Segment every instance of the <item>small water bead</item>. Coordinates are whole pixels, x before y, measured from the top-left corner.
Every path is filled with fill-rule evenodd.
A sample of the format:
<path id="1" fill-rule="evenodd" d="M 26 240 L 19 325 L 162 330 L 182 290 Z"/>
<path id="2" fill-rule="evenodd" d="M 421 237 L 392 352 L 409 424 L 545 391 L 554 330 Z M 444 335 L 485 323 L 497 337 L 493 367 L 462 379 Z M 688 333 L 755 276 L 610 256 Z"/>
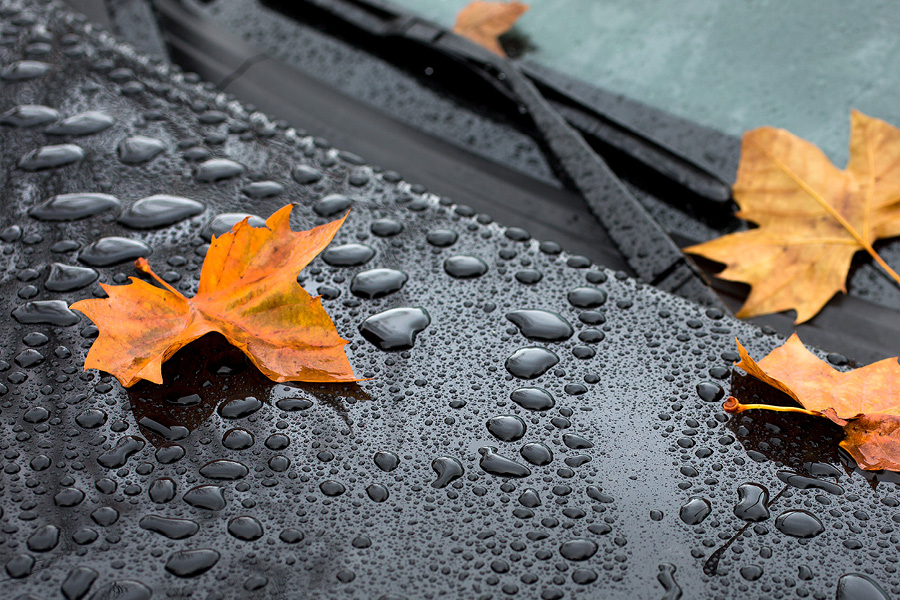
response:
<path id="1" fill-rule="evenodd" d="M 258 228 L 266 227 L 265 220 L 256 215 L 245 213 L 224 213 L 218 215 L 207 224 L 203 230 L 203 237 L 208 239 L 212 236 L 219 237 L 233 230 L 234 226 L 246 219 L 251 227 Z"/>
<path id="2" fill-rule="evenodd" d="M 183 500 L 192 507 L 213 511 L 220 510 L 226 506 L 226 501 L 223 488 L 213 485 L 200 485 L 191 489 L 183 495 Z"/>
<path id="3" fill-rule="evenodd" d="M 375 299 L 383 297 L 402 289 L 408 279 L 408 275 L 400 270 L 380 268 L 363 271 L 354 276 L 350 288 L 352 293 L 357 296 L 368 299 Z"/>
<path id="4" fill-rule="evenodd" d="M 244 173 L 245 167 L 233 160 L 221 158 L 213 158 L 205 161 L 200 164 L 195 177 L 198 182 L 212 183 L 230 179 L 238 176 Z"/>
<path id="5" fill-rule="evenodd" d="M 49 274 L 45 283 L 45 288 L 50 291 L 57 292 L 62 292 L 73 291 L 88 286 L 99 278 L 99 273 L 95 270 L 91 268 L 72 266 L 59 263 L 53 263 Z"/>
<path id="6" fill-rule="evenodd" d="M 490 418 L 487 422 L 486 426 L 489 432 L 500 440 L 506 442 L 510 442 L 518 440 L 522 438 L 526 431 L 526 426 L 524 421 L 519 417 L 512 415 L 503 415 Z"/>
<path id="7" fill-rule="evenodd" d="M 56 121 L 59 117 L 59 113 L 55 109 L 41 105 L 19 105 L 0 114 L 0 125 L 22 128 L 35 127 Z"/>
<path id="8" fill-rule="evenodd" d="M 51 65 L 44 62 L 31 60 L 22 60 L 11 63 L 0 69 L 0 79 L 11 82 L 22 82 L 38 78 L 50 71 Z"/>
<path id="9" fill-rule="evenodd" d="M 532 471 L 527 467 L 515 461 L 497 454 L 497 448 L 490 446 L 485 446 L 478 450 L 482 457 L 479 462 L 481 469 L 492 475 L 503 477 L 518 478 L 528 477 Z"/>
<path id="10" fill-rule="evenodd" d="M 217 551 L 210 549 L 191 549 L 176 552 L 170 555 L 165 565 L 165 570 L 176 576 L 184 578 L 194 577 L 206 572 L 210 569 L 218 562 L 220 555 Z"/>
<path id="11" fill-rule="evenodd" d="M 467 279 L 479 277 L 487 273 L 488 269 L 487 264 L 479 258 L 471 256 L 458 255 L 449 258 L 444 261 L 444 270 L 453 277 L 459 279 Z"/>
<path id="12" fill-rule="evenodd" d="M 62 167 L 78 162 L 84 159 L 85 153 L 82 148 L 74 144 L 60 144 L 40 147 L 28 153 L 21 158 L 18 163 L 18 167 L 26 171 L 38 171 Z"/>
<path id="13" fill-rule="evenodd" d="M 541 347 L 527 347 L 516 350 L 505 362 L 505 367 L 510 374 L 523 379 L 534 379 L 542 375 L 559 362 L 559 357 L 554 353 Z"/>
<path id="14" fill-rule="evenodd" d="M 417 335 L 429 325 L 431 320 L 427 312 L 422 308 L 398 308 L 390 309 L 369 317 L 359 326 L 359 330 L 363 337 L 382 350 L 391 351 L 397 351 L 410 349 L 414 346 Z"/>
<path id="15" fill-rule="evenodd" d="M 371 223 L 370 228 L 371 234 L 381 237 L 391 237 L 397 235 L 402 232 L 404 228 L 402 223 L 393 219 L 383 218 L 375 220 Z"/>
<path id="16" fill-rule="evenodd" d="M 322 253 L 322 258 L 324 262 L 330 266 L 337 267 L 347 267 L 360 266 L 366 263 L 376 255 L 375 249 L 367 245 L 356 243 L 350 243 L 336 246 L 331 246 Z"/>
<path id="17" fill-rule="evenodd" d="M 229 430 L 223 435 L 222 444 L 225 448 L 232 450 L 244 450 L 249 448 L 254 444 L 255 440 L 253 434 L 242 428 L 234 428 Z"/>
<path id="18" fill-rule="evenodd" d="M 45 130 L 46 133 L 54 135 L 70 135 L 74 136 L 89 135 L 95 134 L 104 131 L 113 125 L 115 121 L 113 117 L 105 113 L 97 111 L 89 111 L 77 114 L 64 119 L 57 124 Z"/>
<path id="19" fill-rule="evenodd" d="M 165 151 L 166 147 L 165 143 L 158 139 L 141 135 L 136 135 L 123 139 L 117 148 L 119 160 L 125 164 L 134 166 L 144 164 L 152 160 Z"/>
<path id="20" fill-rule="evenodd" d="M 435 488 L 443 488 L 464 475 L 464 468 L 459 460 L 453 457 L 445 456 L 434 458 L 431 465 L 438 477 L 430 485 Z"/>
<path id="21" fill-rule="evenodd" d="M 218 408 L 218 412 L 221 417 L 228 419 L 239 419 L 244 418 L 258 411 L 263 405 L 260 400 L 252 396 L 248 396 L 243 398 L 236 398 L 223 403 Z"/>
<path id="22" fill-rule="evenodd" d="M 263 527 L 258 520 L 250 516 L 239 516 L 232 519 L 228 522 L 227 530 L 229 534 L 238 539 L 244 541 L 254 541 L 262 537 L 264 533 Z"/>
<path id="23" fill-rule="evenodd" d="M 809 538 L 814 537 L 820 534 L 824 531 L 824 527 L 820 520 L 810 512 L 803 510 L 789 510 L 780 514 L 775 521 L 775 527 L 781 532 L 794 537 L 803 538 Z"/>
<path id="24" fill-rule="evenodd" d="M 114 196 L 108 194 L 94 193 L 73 193 L 54 196 L 29 210 L 29 215 L 36 219 L 44 221 L 73 221 L 86 218 L 95 215 L 112 208 L 117 208 L 120 204 L 119 200 Z"/>
<path id="25" fill-rule="evenodd" d="M 167 538 L 176 540 L 185 539 L 194 535 L 199 531 L 199 524 L 192 520 L 155 515 L 148 515 L 141 518 L 139 525 L 142 529 L 162 535 Z"/>
<path id="26" fill-rule="evenodd" d="M 199 469 L 199 474 L 209 479 L 231 481 L 240 479 L 244 477 L 249 473 L 249 469 L 243 464 L 236 461 L 225 459 L 218 459 L 209 462 Z"/>
<path id="27" fill-rule="evenodd" d="M 241 191 L 246 196 L 255 200 L 274 197 L 281 195 L 284 191 L 284 187 L 280 184 L 274 181 L 256 181 L 244 186 Z"/>
<path id="28" fill-rule="evenodd" d="M 515 324 L 523 335 L 530 339 L 542 341 L 562 341 L 571 337 L 574 331 L 571 325 L 567 320 L 557 313 L 541 310 L 516 310 L 506 314 L 506 318 Z"/>
<path id="29" fill-rule="evenodd" d="M 322 172 L 308 165 L 298 165 L 293 168 L 291 173 L 292 177 L 297 183 L 304 184 L 310 184 L 318 182 L 323 176 Z"/>
<path id="30" fill-rule="evenodd" d="M 330 217 L 344 213 L 350 209 L 354 201 L 352 198 L 339 194 L 332 194 L 324 197 L 317 201 L 313 206 L 313 211 L 318 215 L 322 217 Z"/>
<path id="31" fill-rule="evenodd" d="M 541 388 L 533 387 L 524 387 L 514 390 L 510 395 L 510 399 L 523 408 L 534 411 L 544 411 L 554 407 L 555 401 L 552 395 L 547 391 Z"/>
<path id="32" fill-rule="evenodd" d="M 709 515 L 712 509 L 710 502 L 705 498 L 698 496 L 692 496 L 680 509 L 679 516 L 683 522 L 689 525 L 697 525 L 703 522 Z"/>
<path id="33" fill-rule="evenodd" d="M 448 247 L 456 243 L 458 239 L 458 235 L 455 231 L 447 229 L 435 229 L 430 231 L 426 235 L 426 241 L 432 246 L 440 248 Z"/>
<path id="34" fill-rule="evenodd" d="M 601 306 L 606 302 L 607 296 L 605 291 L 594 288 L 584 287 L 580 287 L 568 291 L 567 298 L 569 303 L 578 308 L 592 309 Z"/>
<path id="35" fill-rule="evenodd" d="M 152 249 L 144 243 L 138 240 L 113 236 L 102 238 L 86 247 L 79 253 L 78 260 L 86 265 L 94 267 L 105 267 L 132 261 L 141 257 L 147 257 L 151 255 Z"/>

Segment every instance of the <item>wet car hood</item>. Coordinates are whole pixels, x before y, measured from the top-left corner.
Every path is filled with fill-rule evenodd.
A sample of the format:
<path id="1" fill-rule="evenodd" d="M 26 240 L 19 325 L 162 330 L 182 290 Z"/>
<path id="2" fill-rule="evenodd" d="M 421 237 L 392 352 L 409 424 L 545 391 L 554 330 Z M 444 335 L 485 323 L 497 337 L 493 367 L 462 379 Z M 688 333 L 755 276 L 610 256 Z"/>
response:
<path id="1" fill-rule="evenodd" d="M 761 391 L 731 374 L 735 335 L 758 357 L 780 343 L 779 338 L 560 252 L 558 247 L 431 194 L 399 176 L 271 120 L 164 63 L 145 58 L 54 5 L 37 7 L 1 0 L 2 40 L 0 47 L 0 171 L 3 175 L 2 294 L 6 314 L 0 378 L 3 467 L 0 492 L 4 597 L 141 598 L 187 595 L 202 598 L 424 598 L 428 597 L 653 598 L 757 597 L 876 598 L 898 593 L 895 476 L 856 471 L 836 454 L 841 432 L 827 424 L 778 415 L 725 416 L 720 401 L 733 385 L 750 395 Z M 187 294 L 194 293 L 210 233 L 225 231 L 242 215 L 266 216 L 294 201 L 294 229 L 310 228 L 351 207 L 351 215 L 328 252 L 301 273 L 299 281 L 310 293 L 321 294 L 363 382 L 356 386 L 273 384 L 218 338 L 207 337 L 182 351 L 164 367 L 164 385 L 141 384 L 125 390 L 109 375 L 81 369 L 97 328 L 66 304 L 101 293 L 96 282 L 125 284 L 137 256 L 146 256 L 162 277 Z"/>

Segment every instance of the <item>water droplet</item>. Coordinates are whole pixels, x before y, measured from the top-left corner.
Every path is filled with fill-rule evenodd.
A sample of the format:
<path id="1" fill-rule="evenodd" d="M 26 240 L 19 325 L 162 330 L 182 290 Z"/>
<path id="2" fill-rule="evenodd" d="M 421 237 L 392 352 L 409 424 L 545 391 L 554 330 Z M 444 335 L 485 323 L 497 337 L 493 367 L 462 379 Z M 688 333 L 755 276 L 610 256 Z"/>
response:
<path id="1" fill-rule="evenodd" d="M 70 570 L 62 583 L 60 588 L 66 600 L 80 600 L 85 597 L 99 574 L 96 570 L 86 567 L 77 567 Z"/>
<path id="2" fill-rule="evenodd" d="M 241 398 L 236 398 L 228 401 L 220 405 L 218 409 L 219 415 L 227 419 L 239 419 L 247 417 L 262 408 L 262 402 L 253 396 L 248 396 Z"/>
<path id="3" fill-rule="evenodd" d="M 889 600 L 889 596 L 880 585 L 867 575 L 856 573 L 851 573 L 841 576 L 838 582 L 835 600 Z"/>
<path id="4" fill-rule="evenodd" d="M 227 528 L 228 532 L 234 537 L 243 541 L 253 541 L 262 537 L 264 533 L 261 523 L 255 518 L 248 516 L 239 516 L 229 520 Z"/>
<path id="5" fill-rule="evenodd" d="M 363 337 L 381 349 L 386 351 L 411 349 L 414 345 L 417 335 L 431 323 L 430 317 L 424 308 L 396 308 L 387 310 L 367 318 L 360 326 L 359 330 Z"/>
<path id="6" fill-rule="evenodd" d="M 244 166 L 230 159 L 218 158 L 213 158 L 205 161 L 199 165 L 196 175 L 196 180 L 201 182 L 210 183 L 230 179 L 241 175 L 245 170 Z"/>
<path id="7" fill-rule="evenodd" d="M 274 181 L 256 181 L 247 185 L 242 188 L 242 193 L 250 198 L 255 200 L 274 197 L 281 195 L 284 191 L 284 187 L 280 184 Z"/>
<path id="8" fill-rule="evenodd" d="M 566 559 L 574 561 L 581 561 L 589 559 L 597 552 L 598 548 L 597 544 L 591 540 L 583 538 L 578 538 L 564 542 L 559 548 L 560 554 Z"/>
<path id="9" fill-rule="evenodd" d="M 431 486 L 435 488 L 443 488 L 455 480 L 460 478 L 465 473 L 462 464 L 458 459 L 447 456 L 436 457 L 432 462 L 432 468 L 438 476 L 436 480 L 432 482 Z"/>
<path id="10" fill-rule="evenodd" d="M 351 292 L 360 297 L 368 299 L 375 299 L 380 298 L 400 290 L 408 279 L 408 275 L 400 270 L 380 268 L 360 272 L 354 277 L 351 283 Z"/>
<path id="11" fill-rule="evenodd" d="M 332 194 L 324 197 L 317 201 L 313 206 L 313 211 L 318 215 L 322 217 L 331 217 L 340 213 L 344 213 L 350 208 L 353 203 L 353 199 L 344 195 L 336 194 Z"/>
<path id="12" fill-rule="evenodd" d="M 144 440 L 135 436 L 123 436 L 116 444 L 113 448 L 101 454 L 97 458 L 97 462 L 102 466 L 108 469 L 120 468 L 125 465 L 129 457 L 142 449 L 145 445 Z"/>
<path id="13" fill-rule="evenodd" d="M 74 115 L 64 119 L 57 124 L 46 129 L 46 133 L 56 135 L 71 135 L 75 136 L 95 134 L 111 127 L 114 123 L 114 119 L 109 115 L 105 113 L 97 111 L 89 111 Z"/>
<path id="14" fill-rule="evenodd" d="M 527 461 L 537 466 L 544 466 L 551 463 L 553 458 L 553 454 L 549 447 L 542 443 L 536 442 L 532 442 L 524 445 L 519 452 Z"/>
<path id="15" fill-rule="evenodd" d="M 697 392 L 701 399 L 708 402 L 718 402 L 724 397 L 724 388 L 713 382 L 702 382 L 696 385 Z"/>
<path id="16" fill-rule="evenodd" d="M 132 261 L 138 258 L 150 256 L 152 249 L 141 241 L 119 237 L 105 237 L 89 245 L 79 253 L 78 260 L 89 266 L 105 267 Z"/>
<path id="17" fill-rule="evenodd" d="M 12 82 L 21 82 L 41 77 L 51 69 L 51 65 L 44 62 L 29 60 L 21 60 L 9 64 L 0 71 L 0 79 Z"/>
<path id="18" fill-rule="evenodd" d="M 139 582 L 131 580 L 117 580 L 98 589 L 90 598 L 90 600 L 149 600 L 152 595 L 151 589 Z"/>
<path id="19" fill-rule="evenodd" d="M 118 153 L 120 161 L 128 165 L 138 165 L 146 163 L 152 160 L 166 149 L 165 143 L 158 139 L 146 136 L 136 135 L 123 139 L 118 146 Z"/>
<path id="20" fill-rule="evenodd" d="M 518 500 L 520 504 L 528 508 L 536 508 L 542 504 L 538 492 L 533 488 L 526 488 L 519 497 Z"/>
<path id="21" fill-rule="evenodd" d="M 206 478 L 218 480 L 235 480 L 243 478 L 249 473 L 249 469 L 241 463 L 236 461 L 224 459 L 218 459 L 206 463 L 198 472 Z"/>
<path id="22" fill-rule="evenodd" d="M 375 452 L 374 458 L 374 462 L 382 471 L 387 472 L 393 471 L 395 469 L 399 466 L 399 458 L 395 453 L 384 451 Z"/>
<path id="23" fill-rule="evenodd" d="M 393 219 L 384 218 L 373 221 L 370 226 L 370 231 L 375 235 L 379 237 L 391 237 L 397 235 L 403 231 L 403 224 Z"/>
<path id="24" fill-rule="evenodd" d="M 775 521 L 775 527 L 781 532 L 794 537 L 803 538 L 815 537 L 824 531 L 824 527 L 820 520 L 811 513 L 803 510 L 789 510 L 780 514 Z"/>
<path id="25" fill-rule="evenodd" d="M 368 497 L 375 502 L 383 502 L 387 500 L 389 496 L 388 489 L 384 485 L 378 484 L 371 484 L 366 489 Z"/>
<path id="26" fill-rule="evenodd" d="M 562 341 L 571 337 L 574 331 L 570 323 L 557 313 L 541 310 L 516 310 L 507 314 L 506 318 L 515 324 L 523 335 L 530 339 L 542 341 Z"/>
<path id="27" fill-rule="evenodd" d="M 59 117 L 59 113 L 55 109 L 41 105 L 19 105 L 0 114 L 0 125 L 3 125 L 20 128 L 34 127 L 56 121 Z"/>
<path id="28" fill-rule="evenodd" d="M 165 570 L 179 577 L 187 578 L 197 576 L 209 570 L 218 562 L 220 555 L 217 551 L 210 549 L 193 549 L 189 550 L 184 550 L 173 553 L 168 559 L 165 565 Z"/>
<path id="29" fill-rule="evenodd" d="M 44 301 L 35 301 L 27 302 L 13 311 L 12 315 L 20 324 L 48 324 L 63 327 L 75 325 L 80 322 L 80 318 L 68 308 L 67 303 L 61 300 L 48 300 Z"/>
<path id="30" fill-rule="evenodd" d="M 97 280 L 99 276 L 98 272 L 90 268 L 71 266 L 59 263 L 52 263 L 50 273 L 45 283 L 45 288 L 50 291 L 57 292 L 64 292 L 71 291 L 83 288 Z"/>
<path id="31" fill-rule="evenodd" d="M 345 486 L 340 482 L 332 480 L 326 480 L 321 483 L 319 487 L 323 494 L 327 496 L 338 496 L 344 494 L 346 490 Z"/>
<path id="32" fill-rule="evenodd" d="M 734 510 L 734 514 L 739 518 L 745 521 L 752 522 L 757 522 L 769 518 L 770 514 L 768 509 L 769 495 L 768 489 L 759 484 L 753 483 L 743 483 L 737 489 L 739 501 Z"/>
<path id="33" fill-rule="evenodd" d="M 453 245 L 458 240 L 458 234 L 454 231 L 447 229 L 436 229 L 429 231 L 426 235 L 426 240 L 430 245 L 441 248 Z"/>
<path id="34" fill-rule="evenodd" d="M 554 353 L 541 347 L 527 347 L 516 350 L 505 362 L 506 369 L 514 376 L 524 379 L 534 379 L 542 375 L 559 362 L 559 357 Z"/>
<path id="35" fill-rule="evenodd" d="M 705 498 L 698 496 L 693 496 L 680 508 L 679 515 L 682 521 L 689 525 L 696 525 L 702 523 L 711 512 L 712 508 L 710 502 Z"/>
<path id="36" fill-rule="evenodd" d="M 575 307 L 589 309 L 598 307 L 602 305 L 606 302 L 607 296 L 605 292 L 596 288 L 580 287 L 569 291 L 567 297 L 568 301 Z"/>
<path id="37" fill-rule="evenodd" d="M 164 195 L 154 195 L 137 201 L 118 218 L 119 223 L 134 229 L 151 229 L 171 225 L 193 216 L 200 214 L 206 209 L 203 204 L 194 200 L 180 197 Z"/>
<path id="38" fill-rule="evenodd" d="M 258 216 L 247 213 L 224 213 L 217 216 L 207 224 L 202 233 L 202 237 L 208 239 L 212 236 L 218 237 L 231 231 L 237 223 L 247 219 L 250 226 L 257 228 L 266 227 L 265 220 Z"/>
<path id="39" fill-rule="evenodd" d="M 784 470 L 780 470 L 777 474 L 778 478 L 785 483 L 793 487 L 800 489 L 818 489 L 836 495 L 841 495 L 845 492 L 842 487 L 834 483 Z"/>
<path id="40" fill-rule="evenodd" d="M 121 203 L 115 196 L 97 193 L 74 193 L 54 196 L 29 210 L 29 215 L 34 218 L 45 221 L 73 221 L 89 217 L 109 209 L 118 207 Z"/>
<path id="41" fill-rule="evenodd" d="M 363 244 L 353 243 L 328 247 L 322 254 L 322 258 L 326 264 L 336 267 L 345 267 L 360 266 L 366 263 L 375 256 L 375 250 L 369 246 Z"/>
<path id="42" fill-rule="evenodd" d="M 223 435 L 222 444 L 225 448 L 232 450 L 244 450 L 250 448 L 255 442 L 254 436 L 248 430 L 241 428 L 234 428 L 229 430 Z"/>
<path id="43" fill-rule="evenodd" d="M 22 157 L 18 163 L 19 168 L 28 171 L 36 171 L 62 167 L 82 160 L 85 156 L 84 150 L 78 146 L 73 144 L 60 144 L 44 146 L 34 150 Z"/>
<path id="44" fill-rule="evenodd" d="M 526 431 L 526 426 L 524 421 L 519 417 L 512 415 L 503 415 L 490 418 L 486 424 L 488 431 L 503 442 L 510 442 L 518 440 L 522 438 Z"/>
<path id="45" fill-rule="evenodd" d="M 178 540 L 187 538 L 196 534 L 199 530 L 199 524 L 192 520 L 154 515 L 143 516 L 139 522 L 139 526 L 143 529 L 162 535 L 170 539 Z"/>
<path id="46" fill-rule="evenodd" d="M 26 577 L 31 574 L 36 560 L 31 556 L 27 554 L 18 554 L 13 556 L 5 563 L 5 570 L 10 577 L 16 579 Z"/>
<path id="47" fill-rule="evenodd" d="M 225 507 L 226 501 L 224 491 L 221 487 L 213 485 L 201 485 L 193 488 L 184 494 L 183 499 L 185 502 L 194 507 L 209 510 L 220 510 Z"/>
<path id="48" fill-rule="evenodd" d="M 444 261 L 444 270 L 453 277 L 459 279 L 464 279 L 475 278 L 484 275 L 488 270 L 486 263 L 477 257 L 457 255 L 449 258 Z"/>
<path id="49" fill-rule="evenodd" d="M 515 461 L 497 454 L 497 447 L 486 446 L 479 449 L 479 452 L 482 456 L 479 462 L 479 466 L 486 472 L 492 475 L 504 477 L 519 478 L 527 477 L 531 474 L 531 470 L 527 467 Z"/>
<path id="50" fill-rule="evenodd" d="M 45 525 L 35 530 L 28 538 L 26 543 L 29 549 L 34 552 L 46 552 L 55 548 L 59 541 L 60 530 L 54 525 Z"/>
<path id="51" fill-rule="evenodd" d="M 563 441 L 566 446 L 571 449 L 579 450 L 593 448 L 594 444 L 582 436 L 567 433 L 563 435 Z"/>
<path id="52" fill-rule="evenodd" d="M 304 184 L 310 184 L 318 182 L 322 177 L 322 173 L 318 170 L 308 165 L 296 165 L 292 171 L 292 177 L 297 183 Z"/>

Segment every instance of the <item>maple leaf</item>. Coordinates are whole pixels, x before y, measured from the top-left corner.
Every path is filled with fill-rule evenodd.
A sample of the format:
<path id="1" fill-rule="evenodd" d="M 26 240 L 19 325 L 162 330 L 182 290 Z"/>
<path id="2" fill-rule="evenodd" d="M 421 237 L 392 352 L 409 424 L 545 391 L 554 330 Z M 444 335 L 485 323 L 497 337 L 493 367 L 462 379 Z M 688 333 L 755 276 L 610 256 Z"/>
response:
<path id="1" fill-rule="evenodd" d="M 154 273 L 143 257 L 134 263 L 138 270 L 154 278 L 163 288 L 132 277 L 130 285 L 114 286 L 100 284 L 109 298 L 80 300 L 70 307 L 85 314 L 96 324 L 100 332 L 86 358 L 85 369 L 96 368 L 114 375 L 126 388 L 143 379 L 162 384 L 161 364 L 184 346 L 210 332 L 218 332 L 243 351 L 262 373 L 274 381 L 337 382 L 357 381 L 344 351 L 345 341 L 338 334 L 319 297 L 312 298 L 296 281 L 297 274 L 330 242 L 347 216 L 308 231 L 291 232 L 289 218 L 293 205 L 287 205 L 270 216 L 265 227 L 255 228 L 245 219 L 218 238 L 214 237 L 203 263 L 197 295 L 188 299 Z"/>
<path id="2" fill-rule="evenodd" d="M 726 412 L 737 413 L 747 410 L 758 409 L 786 412 L 797 412 L 826 418 L 844 428 L 846 436 L 839 445 L 850 453 L 861 468 L 867 470 L 887 469 L 900 472 L 900 366 L 896 357 L 887 359 L 847 372 L 838 371 L 806 349 L 795 333 L 785 344 L 777 348 L 757 363 L 753 360 L 738 340 L 737 344 L 741 362 L 735 364 L 750 375 L 785 393 L 804 408 L 762 404 L 742 404 L 736 397 L 729 397 L 723 405 Z"/>
<path id="3" fill-rule="evenodd" d="M 518 1 L 508 2 L 492 2 L 476 0 L 465 6 L 458 14 L 452 31 L 505 58 L 506 54 L 497 38 L 511 29 L 520 16 L 528 10 L 529 6 Z"/>
<path id="4" fill-rule="evenodd" d="M 753 288 L 737 316 L 749 317 L 792 309 L 796 310 L 796 322 L 801 323 L 815 316 L 836 292 L 846 292 L 846 280 L 852 257 L 859 250 L 866 250 L 892 278 L 900 284 L 900 276 L 884 262 L 871 246 L 875 240 L 900 235 L 900 129 L 854 110 L 851 116 L 850 158 L 846 170 L 836 168 L 817 147 L 785 130 L 765 127 L 748 132 L 743 137 L 740 163 L 732 194 L 740 207 L 737 216 L 756 223 L 758 228 L 733 234 L 686 248 L 686 252 L 703 256 L 726 265 L 719 278 L 748 283 Z"/>

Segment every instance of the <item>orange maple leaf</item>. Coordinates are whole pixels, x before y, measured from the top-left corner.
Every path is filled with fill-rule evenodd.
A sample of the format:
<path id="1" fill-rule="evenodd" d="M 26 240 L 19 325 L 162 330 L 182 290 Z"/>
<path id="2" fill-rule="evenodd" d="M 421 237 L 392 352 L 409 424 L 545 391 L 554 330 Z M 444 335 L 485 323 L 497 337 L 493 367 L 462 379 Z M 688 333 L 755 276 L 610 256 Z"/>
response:
<path id="1" fill-rule="evenodd" d="M 266 227 L 255 228 L 245 219 L 219 238 L 214 237 L 203 264 L 197 294 L 190 300 L 157 276 L 143 257 L 134 263 L 138 270 L 154 278 L 162 288 L 132 277 L 130 285 L 114 286 L 100 284 L 109 298 L 80 300 L 71 306 L 91 319 L 101 331 L 86 357 L 85 369 L 96 368 L 114 375 L 126 388 L 143 379 L 162 384 L 161 365 L 184 346 L 210 332 L 218 332 L 243 351 L 262 373 L 274 381 L 336 382 L 357 381 L 343 349 L 346 342 L 338 334 L 332 321 L 323 308 L 319 297 L 312 298 L 296 281 L 297 273 L 329 244 L 346 217 L 307 231 L 291 232 L 289 218 L 293 205 L 286 205 L 266 220 Z"/>
<path id="2" fill-rule="evenodd" d="M 452 31 L 505 58 L 506 54 L 497 38 L 511 29 L 520 16 L 529 9 L 528 5 L 517 1 L 509 2 L 492 2 L 476 0 L 465 6 L 458 14 Z"/>
<path id="3" fill-rule="evenodd" d="M 795 333 L 785 344 L 774 350 L 758 363 L 753 360 L 738 340 L 737 344 L 741 362 L 735 364 L 752 376 L 784 392 L 804 408 L 761 404 L 742 404 L 736 397 L 729 397 L 723 406 L 726 412 L 735 413 L 755 409 L 802 413 L 827 418 L 845 429 L 846 436 L 840 445 L 850 453 L 861 468 L 867 470 L 887 469 L 900 472 L 900 366 L 895 356 L 848 372 L 839 372 L 807 350 Z"/>
<path id="4" fill-rule="evenodd" d="M 884 262 L 871 246 L 875 240 L 900 235 L 900 130 L 882 121 L 853 110 L 851 117 L 850 158 L 846 170 L 836 168 L 816 146 L 784 130 L 766 127 L 747 132 L 743 138 L 740 163 L 733 194 L 741 209 L 736 216 L 759 224 L 759 228 L 727 235 L 711 241 L 689 247 L 684 250 L 727 265 L 717 277 L 751 284 L 751 292 L 737 316 L 746 317 L 794 309 L 797 324 L 810 319 L 839 291 L 846 292 L 846 280 L 852 257 L 863 249 L 899 284 L 900 276 Z"/>

